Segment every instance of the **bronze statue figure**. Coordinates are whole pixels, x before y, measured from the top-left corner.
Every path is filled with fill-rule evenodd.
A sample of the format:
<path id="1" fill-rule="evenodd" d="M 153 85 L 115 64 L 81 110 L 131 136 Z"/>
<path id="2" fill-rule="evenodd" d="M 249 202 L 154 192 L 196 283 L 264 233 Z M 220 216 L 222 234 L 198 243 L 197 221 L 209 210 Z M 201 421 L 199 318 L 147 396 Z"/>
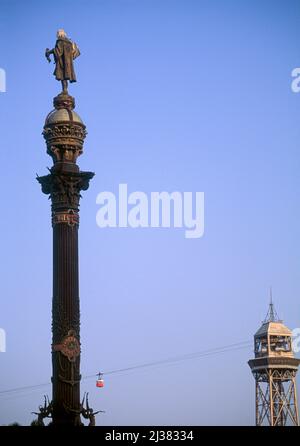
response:
<path id="1" fill-rule="evenodd" d="M 55 47 L 51 50 L 47 48 L 45 52 L 45 55 L 49 63 L 51 60 L 50 55 L 53 54 L 54 58 L 55 67 L 54 74 L 57 80 L 62 82 L 62 91 L 64 94 L 68 94 L 67 87 L 68 89 L 68 81 L 72 82 L 76 82 L 76 77 L 74 69 L 73 60 L 80 55 L 80 51 L 75 42 L 72 42 L 67 36 L 64 30 L 61 29 L 57 31 L 57 39 Z"/>
<path id="2" fill-rule="evenodd" d="M 70 412 L 75 414 L 74 425 L 77 426 L 83 426 L 83 424 L 80 418 L 80 414 L 81 415 L 86 419 L 90 421 L 89 422 L 88 426 L 95 426 L 96 424 L 95 416 L 99 413 L 104 413 L 106 412 L 101 410 L 94 412 L 92 408 L 90 408 L 88 400 L 88 393 L 84 393 L 83 399 L 80 405 L 80 409 L 78 410 L 70 409 L 66 409 Z M 86 404 L 86 407 L 84 407 L 84 404 Z"/>
<path id="3" fill-rule="evenodd" d="M 44 418 L 52 418 L 53 405 L 52 400 L 50 403 L 49 398 L 50 397 L 44 395 L 44 408 L 41 404 L 39 407 L 39 412 L 32 412 L 33 414 L 38 415 L 38 417 L 36 421 L 35 419 L 35 424 L 38 426 L 44 426 Z"/>

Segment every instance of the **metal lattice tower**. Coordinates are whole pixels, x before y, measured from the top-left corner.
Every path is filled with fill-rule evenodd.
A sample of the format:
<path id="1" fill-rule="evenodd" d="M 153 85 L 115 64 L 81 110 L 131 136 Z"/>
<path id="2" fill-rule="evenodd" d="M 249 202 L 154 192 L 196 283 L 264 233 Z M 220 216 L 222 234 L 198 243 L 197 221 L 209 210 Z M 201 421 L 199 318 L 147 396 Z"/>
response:
<path id="1" fill-rule="evenodd" d="M 251 359 L 248 363 L 251 369 L 255 379 L 256 395 L 256 425 L 282 426 L 291 425 L 299 426 L 299 420 L 296 389 L 296 375 L 300 360 L 295 358 L 292 349 L 292 333 L 283 323 L 278 317 L 273 304 L 271 295 L 271 299 L 267 315 L 260 328 L 254 335 L 254 347 L 255 359 Z"/>

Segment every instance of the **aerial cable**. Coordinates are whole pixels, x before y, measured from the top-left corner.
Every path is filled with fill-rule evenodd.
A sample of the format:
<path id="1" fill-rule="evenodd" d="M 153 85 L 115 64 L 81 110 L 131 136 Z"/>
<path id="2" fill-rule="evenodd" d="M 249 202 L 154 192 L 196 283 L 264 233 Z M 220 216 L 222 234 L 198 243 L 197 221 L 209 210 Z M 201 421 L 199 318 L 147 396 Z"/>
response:
<path id="1" fill-rule="evenodd" d="M 126 372 L 140 369 L 144 369 L 150 367 L 160 366 L 177 363 L 177 362 L 201 358 L 207 356 L 213 356 L 218 354 L 250 347 L 253 343 L 249 341 L 242 341 L 236 343 L 196 352 L 192 353 L 184 354 L 159 360 L 154 361 L 127 367 L 101 372 L 91 375 L 82 376 L 82 380 L 90 379 L 100 375 L 104 375 L 104 376 L 116 374 L 121 374 Z M 0 391 L 0 397 L 11 394 L 15 394 L 19 392 L 31 390 L 37 390 L 37 389 L 49 386 L 52 383 L 48 382 L 48 383 L 19 387 Z"/>

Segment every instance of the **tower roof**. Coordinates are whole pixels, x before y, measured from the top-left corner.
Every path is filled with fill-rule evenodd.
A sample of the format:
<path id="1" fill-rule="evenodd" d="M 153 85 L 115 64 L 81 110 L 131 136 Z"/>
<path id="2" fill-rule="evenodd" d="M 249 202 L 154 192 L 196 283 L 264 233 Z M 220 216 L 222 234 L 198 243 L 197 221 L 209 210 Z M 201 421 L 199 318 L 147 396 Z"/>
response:
<path id="1" fill-rule="evenodd" d="M 272 288 L 270 291 L 270 299 L 269 308 L 266 316 L 259 330 L 255 333 L 255 337 L 269 334 L 270 335 L 287 336 L 291 336 L 291 331 L 284 325 L 282 320 L 280 320 L 274 306 L 272 298 Z"/>
<path id="2" fill-rule="evenodd" d="M 257 332 L 255 333 L 255 337 L 259 337 L 260 336 L 270 334 L 268 335 L 283 336 L 291 336 L 291 330 L 290 330 L 284 325 L 282 321 L 273 322 L 271 321 L 267 321 L 269 322 L 264 322 Z"/>

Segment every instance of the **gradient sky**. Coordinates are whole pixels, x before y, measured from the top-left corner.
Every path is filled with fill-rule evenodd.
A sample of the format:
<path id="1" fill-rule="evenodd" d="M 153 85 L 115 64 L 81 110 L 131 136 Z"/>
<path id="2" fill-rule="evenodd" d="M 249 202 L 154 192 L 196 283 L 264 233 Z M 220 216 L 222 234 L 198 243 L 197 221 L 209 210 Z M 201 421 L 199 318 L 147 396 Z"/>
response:
<path id="1" fill-rule="evenodd" d="M 76 97 L 77 111 L 87 126 L 88 134 L 83 155 L 79 160 L 80 169 L 96 171 L 96 175 L 81 202 L 80 251 L 80 270 L 82 374 L 87 375 L 244 341 L 250 340 L 267 312 L 270 284 L 278 313 L 290 328 L 299 327 L 299 282 L 300 96 L 291 91 L 291 70 L 300 66 L 300 10 L 298 1 L 255 0 L 193 0 L 54 0 L 50 2 L 0 0 L 0 66 L 7 72 L 7 93 L 0 93 L 1 152 L 1 245 L 0 326 L 7 331 L 7 353 L 0 353 L 0 390 L 50 382 L 51 358 L 52 235 L 50 221 L 50 203 L 35 179 L 36 173 L 43 175 L 51 165 L 41 133 L 46 115 L 52 108 L 52 98 L 61 90 L 44 55 L 45 48 L 54 46 L 56 29 L 62 28 L 79 44 L 82 55 L 75 63 L 78 82 L 70 87 L 70 93 Z M 98 425 L 152 425 L 254 424 L 254 381 L 247 363 L 253 351 L 249 348 L 172 365 L 107 376 L 104 389 L 96 390 L 94 378 L 82 381 L 81 390 L 90 392 L 91 406 L 107 412 L 97 417 Z M 205 236 L 199 239 L 185 239 L 182 229 L 99 229 L 96 224 L 96 195 L 103 190 L 117 192 L 119 183 L 127 183 L 130 191 L 205 191 Z M 52 394 L 50 386 L 0 398 L 0 425 L 15 421 L 28 425 L 45 393 Z"/>

